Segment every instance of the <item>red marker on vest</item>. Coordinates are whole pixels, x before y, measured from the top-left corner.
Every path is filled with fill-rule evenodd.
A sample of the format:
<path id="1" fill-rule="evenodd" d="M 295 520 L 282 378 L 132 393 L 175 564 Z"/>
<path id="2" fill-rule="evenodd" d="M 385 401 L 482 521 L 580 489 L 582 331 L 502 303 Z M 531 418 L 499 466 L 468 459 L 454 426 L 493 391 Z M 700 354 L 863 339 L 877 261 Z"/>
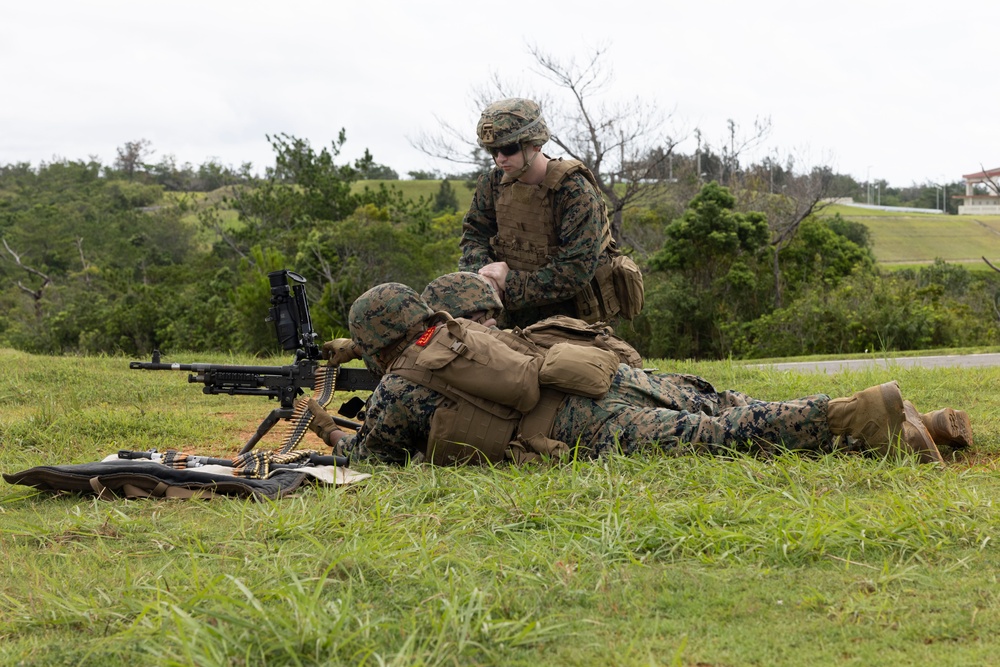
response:
<path id="1" fill-rule="evenodd" d="M 425 347 L 433 336 L 435 331 L 436 331 L 437 325 L 434 325 L 427 329 L 415 342 L 416 346 Z"/>

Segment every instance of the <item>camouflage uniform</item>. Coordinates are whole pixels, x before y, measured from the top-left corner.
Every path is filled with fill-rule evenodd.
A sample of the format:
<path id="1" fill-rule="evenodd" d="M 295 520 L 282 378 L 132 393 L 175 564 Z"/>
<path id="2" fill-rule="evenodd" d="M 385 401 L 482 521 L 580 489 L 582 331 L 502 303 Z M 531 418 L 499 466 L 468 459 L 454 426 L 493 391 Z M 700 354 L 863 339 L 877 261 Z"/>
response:
<path id="1" fill-rule="evenodd" d="M 452 316 L 479 320 L 494 319 L 498 317 L 503 308 L 503 304 L 494 287 L 487 279 L 474 272 L 456 272 L 443 275 L 430 282 L 420 294 L 421 299 L 433 310 L 446 312 Z"/>
<path id="2" fill-rule="evenodd" d="M 717 454 L 726 450 L 751 451 L 782 449 L 821 452 L 832 451 L 834 442 L 826 420 L 829 396 L 821 395 L 785 402 L 763 402 L 732 391 L 718 392 L 704 379 L 688 375 L 651 375 L 621 363 L 607 396 L 596 400 L 569 394 L 558 412 L 551 437 L 580 447 L 580 456 L 591 457 L 618 450 L 630 454 L 651 447 L 673 454 L 688 453 L 690 443 L 694 450 Z M 444 398 L 437 392 L 389 373 L 370 398 L 363 429 L 342 439 L 341 444 L 353 459 L 374 458 L 383 462 L 403 464 L 425 450 L 431 415 Z"/>
<path id="3" fill-rule="evenodd" d="M 548 264 L 534 271 L 512 269 L 507 276 L 504 297 L 504 313 L 500 321 L 502 327 L 525 326 L 556 314 L 579 317 L 573 298 L 594 279 L 598 266 L 612 261 L 610 252 L 601 250 L 606 213 L 599 195 L 583 174 L 575 173 L 568 176 L 554 195 L 553 210 L 557 220 L 557 232 L 560 242 L 560 252 L 551 258 Z M 511 185 L 501 170 L 495 168 L 480 177 L 471 206 L 463 221 L 462 254 L 458 267 L 465 271 L 474 271 L 494 261 L 504 261 L 503 257 L 494 256 L 490 241 L 497 233 L 495 201 L 501 189 Z"/>
<path id="4" fill-rule="evenodd" d="M 734 391 L 717 392 L 710 383 L 696 376 L 680 374 L 652 375 L 620 363 L 607 393 L 599 400 L 568 394 L 557 411 L 550 438 L 579 447 L 583 456 L 597 456 L 614 448 L 630 454 L 654 443 L 665 451 L 679 452 L 683 443 L 712 452 L 779 447 L 800 450 L 828 451 L 834 442 L 827 423 L 828 396 L 821 395 L 789 402 L 763 402 Z M 385 462 L 404 463 L 426 450 L 432 415 L 446 399 L 441 393 L 389 371 L 368 400 L 364 425 L 358 433 L 344 436 L 338 445 L 355 459 L 372 457 Z M 423 338 L 441 318 L 410 287 L 390 282 L 368 290 L 351 307 L 348 321 L 352 336 L 368 363 L 381 374 L 406 347 Z"/>
<path id="5" fill-rule="evenodd" d="M 612 243 L 607 248 L 607 212 L 600 194 L 581 170 L 569 173 L 551 194 L 552 238 L 558 245 L 558 252 L 545 258 L 543 265 L 516 268 L 498 243 L 497 204 L 503 192 L 514 187 L 531 188 L 517 180 L 527 168 L 529 157 L 528 146 L 541 146 L 549 140 L 550 134 L 537 104 L 531 100 L 512 98 L 492 104 L 483 113 L 477 127 L 478 145 L 492 150 L 506 145 L 521 144 L 526 165 L 521 173 L 507 174 L 495 167 L 479 178 L 471 206 L 463 221 L 462 255 L 458 265 L 461 270 L 475 272 L 491 262 L 506 261 L 510 266 L 503 295 L 504 312 L 498 320 L 501 327 L 525 326 L 553 315 L 566 315 L 594 321 L 579 312 L 574 298 L 591 284 L 599 266 L 609 264 L 616 251 Z M 562 160 L 553 160 L 547 156 L 547 172 L 550 176 Z M 540 198 L 534 204 L 542 206 Z"/>
<path id="6" fill-rule="evenodd" d="M 365 423 L 355 435 L 331 429 L 327 443 L 358 459 L 374 458 L 384 462 L 405 463 L 426 454 L 437 463 L 504 460 L 527 461 L 539 455 L 568 453 L 567 444 L 583 457 L 596 457 L 613 450 L 629 454 L 651 448 L 671 454 L 775 451 L 828 452 L 848 450 L 916 455 L 921 462 L 944 465 L 934 439 L 956 446 L 971 445 L 971 425 L 965 412 L 947 409 L 923 416 L 903 397 L 895 380 L 836 399 L 823 394 L 788 401 L 766 402 L 732 391 L 719 392 L 701 377 L 678 374 L 651 375 L 626 363 L 605 367 L 599 355 L 570 352 L 575 345 L 553 346 L 548 353 L 516 336 L 432 310 L 413 289 L 395 282 L 369 289 L 351 307 L 348 325 L 357 348 L 371 369 L 384 375 L 367 403 Z M 575 362 L 598 365 L 599 376 L 583 371 Z M 560 359 L 570 361 L 562 366 L 570 383 L 559 383 Z M 313 415 L 327 416 L 322 407 L 311 401 Z M 434 437 L 433 451 L 428 452 L 428 440 Z M 934 438 L 924 420 L 936 428 Z M 585 380 L 585 387 L 574 382 L 573 377 Z"/>

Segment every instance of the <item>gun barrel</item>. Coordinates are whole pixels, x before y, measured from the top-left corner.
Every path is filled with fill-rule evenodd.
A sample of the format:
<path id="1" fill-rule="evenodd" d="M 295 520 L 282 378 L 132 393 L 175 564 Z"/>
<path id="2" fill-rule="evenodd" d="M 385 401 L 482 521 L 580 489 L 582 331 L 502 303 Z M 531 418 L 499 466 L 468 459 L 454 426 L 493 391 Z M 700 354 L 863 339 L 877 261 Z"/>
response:
<path id="1" fill-rule="evenodd" d="M 187 371 L 199 373 L 212 372 L 226 373 L 224 372 L 268 375 L 293 376 L 297 367 L 293 365 L 279 366 L 226 365 L 222 364 L 196 363 L 187 364 L 131 361 L 129 365 L 129 369 L 154 370 Z"/>
<path id="2" fill-rule="evenodd" d="M 189 378 L 189 382 L 212 383 L 223 385 L 237 385 L 243 387 L 257 387 L 270 385 L 264 378 L 287 378 L 290 382 L 301 381 L 299 386 L 306 387 L 311 386 L 312 371 L 318 363 L 312 362 L 296 365 L 274 366 L 248 366 L 201 363 L 192 363 L 188 364 L 130 361 L 129 369 L 161 371 L 187 371 L 193 373 Z M 350 392 L 374 391 L 381 379 L 365 369 L 341 367 L 338 372 L 335 390 Z"/>

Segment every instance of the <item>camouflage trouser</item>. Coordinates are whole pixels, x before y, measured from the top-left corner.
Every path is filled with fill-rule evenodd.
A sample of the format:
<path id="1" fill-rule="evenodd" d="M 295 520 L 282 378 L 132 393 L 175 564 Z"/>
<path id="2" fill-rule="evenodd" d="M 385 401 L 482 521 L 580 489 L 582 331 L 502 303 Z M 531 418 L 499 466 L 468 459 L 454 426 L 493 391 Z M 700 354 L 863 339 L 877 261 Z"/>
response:
<path id="1" fill-rule="evenodd" d="M 600 401 L 570 395 L 557 415 L 552 437 L 572 445 L 579 443 L 585 455 L 598 455 L 610 449 L 631 453 L 650 447 L 673 453 L 700 451 L 716 454 L 731 451 L 755 452 L 787 450 L 825 452 L 833 450 L 834 442 L 827 423 L 828 395 L 818 395 L 789 401 L 767 402 L 753 399 L 737 391 L 716 392 L 710 383 L 695 376 L 671 374 L 652 375 L 621 365 L 615 377 L 611 390 Z"/>

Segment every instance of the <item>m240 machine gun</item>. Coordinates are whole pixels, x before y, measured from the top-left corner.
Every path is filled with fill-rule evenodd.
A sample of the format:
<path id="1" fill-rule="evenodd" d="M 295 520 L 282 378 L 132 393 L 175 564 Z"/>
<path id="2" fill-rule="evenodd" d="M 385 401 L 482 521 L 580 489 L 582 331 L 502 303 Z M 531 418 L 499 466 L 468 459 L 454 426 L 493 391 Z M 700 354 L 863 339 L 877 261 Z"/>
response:
<path id="1" fill-rule="evenodd" d="M 303 399 L 296 404 L 296 399 L 304 394 L 304 389 L 311 389 L 313 398 L 324 407 L 329 403 L 335 391 L 353 392 L 374 390 L 380 380 L 367 370 L 323 365 L 317 333 L 313 331 L 303 277 L 287 269 L 268 273 L 271 290 L 271 307 L 266 321 L 273 322 L 278 341 L 283 350 L 296 352 L 293 363 L 283 366 L 248 366 L 201 363 L 162 363 L 159 351 L 154 349 L 151 362 L 130 361 L 129 369 L 189 371 L 188 382 L 204 384 L 203 393 L 210 394 L 265 396 L 279 401 L 280 406 L 273 409 L 261 423 L 256 432 L 239 451 L 241 455 L 250 451 L 279 420 L 291 420 L 295 422 L 281 452 L 294 448 L 305 434 L 312 419 Z M 357 430 L 362 424 L 331 415 L 338 425 Z"/>

